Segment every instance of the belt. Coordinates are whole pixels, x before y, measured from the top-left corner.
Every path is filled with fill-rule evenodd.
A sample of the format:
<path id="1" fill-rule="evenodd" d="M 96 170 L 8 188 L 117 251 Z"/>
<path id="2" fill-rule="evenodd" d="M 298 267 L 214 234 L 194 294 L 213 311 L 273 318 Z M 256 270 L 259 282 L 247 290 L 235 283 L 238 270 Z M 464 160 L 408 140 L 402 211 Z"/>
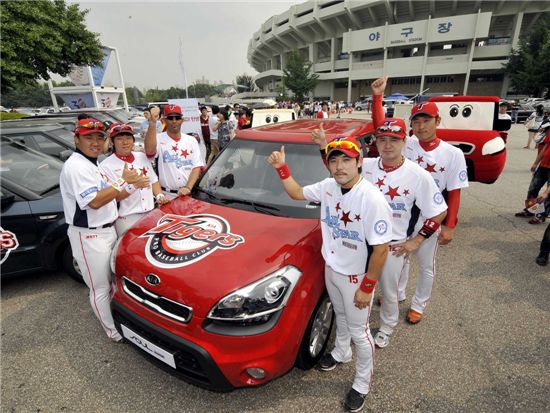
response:
<path id="1" fill-rule="evenodd" d="M 101 226 L 95 227 L 88 227 L 88 229 L 92 229 L 93 230 L 98 229 L 102 229 L 112 227 L 114 224 L 114 222 L 110 222 L 112 223 L 108 223 Z"/>
<path id="2" fill-rule="evenodd" d="M 170 193 L 174 193 L 177 194 L 178 192 L 178 190 L 172 190 L 161 186 L 161 188 L 162 190 Z"/>

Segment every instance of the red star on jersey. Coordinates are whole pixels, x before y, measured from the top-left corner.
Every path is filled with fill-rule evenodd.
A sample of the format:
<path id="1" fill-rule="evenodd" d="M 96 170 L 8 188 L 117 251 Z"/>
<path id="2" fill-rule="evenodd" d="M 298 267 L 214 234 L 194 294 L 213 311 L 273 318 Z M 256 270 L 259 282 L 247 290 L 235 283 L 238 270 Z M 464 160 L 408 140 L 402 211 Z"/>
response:
<path id="1" fill-rule="evenodd" d="M 431 173 L 435 173 L 436 171 L 436 164 L 431 164 L 427 163 L 425 170 Z"/>
<path id="2" fill-rule="evenodd" d="M 172 150 L 177 153 L 178 149 L 177 145 L 173 145 L 175 146 L 172 146 Z"/>
<path id="3" fill-rule="evenodd" d="M 358 221 L 362 220 L 361 219 L 360 215 L 355 214 L 357 215 L 355 215 L 355 220 Z"/>
<path id="4" fill-rule="evenodd" d="M 343 211 L 342 217 L 339 219 L 345 224 L 343 225 L 347 226 L 347 223 L 351 223 L 352 221 L 349 217 L 349 215 L 351 211 L 345 212 Z"/>
<path id="5" fill-rule="evenodd" d="M 399 196 L 401 195 L 397 192 L 399 187 L 392 188 L 394 187 L 389 186 L 389 188 L 388 192 L 385 193 L 385 195 L 389 195 L 390 196 L 392 201 L 393 201 L 394 197 Z"/>
<path id="6" fill-rule="evenodd" d="M 147 176 L 148 169 L 145 167 L 141 167 L 143 168 L 140 168 L 141 173 L 145 176 Z"/>
<path id="7" fill-rule="evenodd" d="M 416 162 L 419 164 L 424 161 L 422 156 L 418 156 Z"/>
<path id="8" fill-rule="evenodd" d="M 406 189 L 403 191 L 403 195 L 405 196 L 408 196 L 410 192 L 408 189 Z"/>
<path id="9" fill-rule="evenodd" d="M 384 185 L 384 179 L 378 178 L 377 183 L 376 181 L 376 185 L 380 188 Z"/>
<path id="10" fill-rule="evenodd" d="M 181 156 L 184 156 L 182 157 L 187 158 L 189 154 L 189 152 L 185 149 L 186 150 L 181 150 Z"/>
<path id="11" fill-rule="evenodd" d="M 439 171 L 441 172 L 445 172 L 445 167 L 440 167 Z"/>
<path id="12" fill-rule="evenodd" d="M 341 203 L 337 203 L 335 208 L 337 212 L 341 209 L 340 204 Z"/>

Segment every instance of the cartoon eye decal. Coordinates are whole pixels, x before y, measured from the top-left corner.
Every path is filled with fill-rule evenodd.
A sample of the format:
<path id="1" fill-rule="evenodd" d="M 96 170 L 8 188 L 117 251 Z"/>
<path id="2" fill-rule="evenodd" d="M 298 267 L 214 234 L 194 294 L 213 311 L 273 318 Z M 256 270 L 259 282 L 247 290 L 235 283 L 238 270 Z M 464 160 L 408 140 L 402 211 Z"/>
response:
<path id="1" fill-rule="evenodd" d="M 467 118 L 472 114 L 473 108 L 471 105 L 467 105 L 463 108 L 462 112 L 462 116 L 465 118 Z"/>
<path id="2" fill-rule="evenodd" d="M 452 104 L 449 110 L 449 115 L 453 118 L 455 118 L 459 113 L 459 105 L 456 104 Z"/>
<path id="3" fill-rule="evenodd" d="M 265 119 L 266 123 L 271 123 L 271 116 L 267 115 Z"/>
<path id="4" fill-rule="evenodd" d="M 277 123 L 279 119 L 277 115 L 274 115 L 273 118 L 273 122 L 276 123 Z"/>

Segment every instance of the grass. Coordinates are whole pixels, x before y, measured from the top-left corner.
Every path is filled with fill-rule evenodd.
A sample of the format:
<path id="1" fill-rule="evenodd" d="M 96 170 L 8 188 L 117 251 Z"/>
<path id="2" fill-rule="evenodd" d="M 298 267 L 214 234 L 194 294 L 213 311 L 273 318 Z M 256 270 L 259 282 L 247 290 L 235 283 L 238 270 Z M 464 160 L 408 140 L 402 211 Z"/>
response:
<path id="1" fill-rule="evenodd" d="M 28 114 L 19 113 L 13 112 L 15 113 L 7 112 L 0 112 L 0 121 L 16 119 L 22 118 L 28 116 Z"/>

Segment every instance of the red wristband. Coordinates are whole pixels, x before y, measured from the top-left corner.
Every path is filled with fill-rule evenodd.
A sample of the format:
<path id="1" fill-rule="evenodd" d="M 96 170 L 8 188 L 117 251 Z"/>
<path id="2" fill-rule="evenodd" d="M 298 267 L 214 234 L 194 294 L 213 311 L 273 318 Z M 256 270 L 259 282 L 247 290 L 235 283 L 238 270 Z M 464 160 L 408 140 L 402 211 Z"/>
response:
<path id="1" fill-rule="evenodd" d="M 285 163 L 284 165 L 278 168 L 276 168 L 277 173 L 278 173 L 281 180 L 284 180 L 290 177 L 291 175 L 290 169 L 289 168 L 287 164 Z"/>
<path id="2" fill-rule="evenodd" d="M 367 275 L 365 275 L 360 286 L 360 290 L 366 293 L 371 293 L 374 289 L 377 282 L 377 280 L 373 280 L 368 278 Z"/>
<path id="3" fill-rule="evenodd" d="M 441 224 L 431 219 L 426 219 L 424 223 L 422 228 L 420 229 L 419 234 L 420 235 L 425 238 L 429 238 L 431 236 L 439 229 L 440 225 Z"/>

